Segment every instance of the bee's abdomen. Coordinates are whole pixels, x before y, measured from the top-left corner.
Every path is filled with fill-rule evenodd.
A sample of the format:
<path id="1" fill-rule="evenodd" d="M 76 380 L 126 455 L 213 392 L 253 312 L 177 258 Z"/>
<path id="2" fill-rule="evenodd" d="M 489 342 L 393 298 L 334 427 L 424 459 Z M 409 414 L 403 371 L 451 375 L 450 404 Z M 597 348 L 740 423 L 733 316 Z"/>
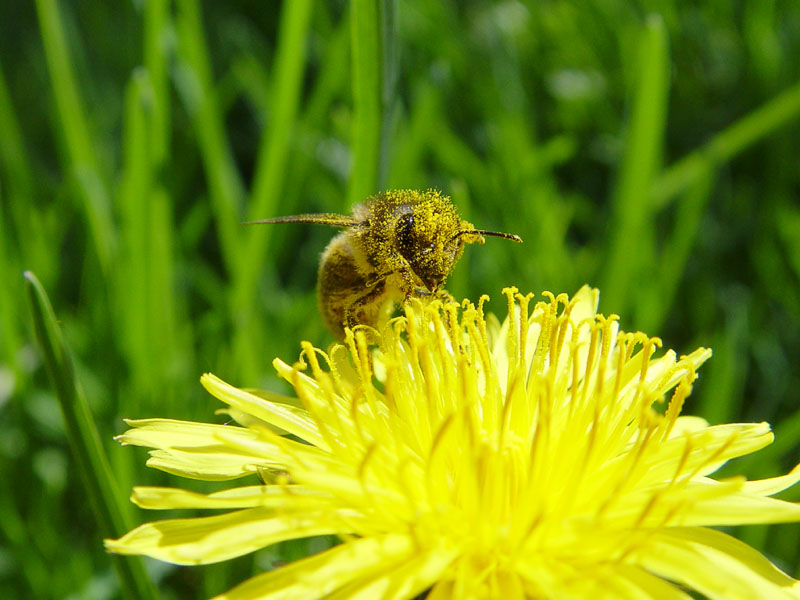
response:
<path id="1" fill-rule="evenodd" d="M 362 274 L 359 269 L 356 252 L 347 234 L 339 234 L 331 241 L 323 253 L 318 274 L 318 298 L 320 311 L 329 330 L 340 339 L 344 337 L 344 325 L 362 324 L 375 326 L 379 316 L 384 288 L 384 282 L 380 281 L 368 287 L 368 274 Z"/>

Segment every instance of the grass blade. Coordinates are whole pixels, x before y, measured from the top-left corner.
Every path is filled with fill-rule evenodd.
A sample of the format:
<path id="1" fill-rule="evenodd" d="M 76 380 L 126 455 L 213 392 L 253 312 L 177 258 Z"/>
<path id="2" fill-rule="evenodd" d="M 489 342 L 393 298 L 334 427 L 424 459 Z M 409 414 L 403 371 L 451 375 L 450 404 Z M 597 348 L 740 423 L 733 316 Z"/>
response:
<path id="1" fill-rule="evenodd" d="M 28 160 L 30 154 L 26 151 L 22 136 L 22 130 L 13 108 L 4 73 L 0 67 L 0 133 L 4 142 L 0 146 L 0 165 L 7 174 L 8 182 L 3 188 L 14 188 L 24 195 L 30 197 L 34 186 L 32 168 Z"/>
<path id="2" fill-rule="evenodd" d="M 169 4 L 167 0 L 148 0 L 144 6 L 143 34 L 144 40 L 144 65 L 148 74 L 152 91 L 152 117 L 150 131 L 151 160 L 159 168 L 168 156 L 169 142 L 171 135 L 169 73 L 169 61 L 172 54 L 168 51 L 167 42 L 170 31 Z"/>
<path id="3" fill-rule="evenodd" d="M 676 211 L 675 222 L 661 253 L 655 283 L 643 290 L 642 300 L 637 307 L 637 322 L 644 331 L 659 331 L 673 304 L 695 241 L 699 233 L 703 215 L 714 187 L 714 171 L 709 168 L 702 177 L 698 178 L 682 197 Z"/>
<path id="4" fill-rule="evenodd" d="M 108 193 L 102 177 L 84 106 L 70 61 L 70 56 L 56 0 L 37 0 L 36 4 L 46 59 L 60 124 L 69 163 L 68 170 L 76 180 L 89 227 L 99 262 L 105 274 L 109 274 L 114 250 L 115 237 Z"/>
<path id="5" fill-rule="evenodd" d="M 274 212 L 280 198 L 289 154 L 290 141 L 298 111 L 306 52 L 306 45 L 312 4 L 311 0 L 298 0 L 284 5 L 281 15 L 280 30 L 271 79 L 271 110 L 269 126 L 262 137 L 247 215 L 250 220 L 275 216 Z M 250 235 L 250 250 L 263 249 L 267 235 Z M 259 253 L 256 262 L 261 262 Z"/>
<path id="6" fill-rule="evenodd" d="M 382 88 L 382 119 L 380 133 L 380 143 L 378 151 L 378 164 L 377 183 L 379 190 L 385 187 L 389 172 L 391 152 L 390 140 L 394 115 L 395 99 L 395 90 L 398 73 L 398 50 L 396 42 L 395 29 L 396 0 L 381 0 L 380 32 L 381 36 Z"/>
<path id="7" fill-rule="evenodd" d="M 75 378 L 73 363 L 59 328 L 50 302 L 43 288 L 34 274 L 27 270 L 24 274 L 36 338 L 50 379 L 59 400 L 72 453 L 98 523 L 101 534 L 105 536 L 119 536 L 130 528 L 127 512 L 127 505 L 118 491 L 106 454 L 85 398 Z M 124 596 L 135 599 L 156 599 L 158 595 L 147 574 L 140 558 L 112 556 Z"/>
<path id="8" fill-rule="evenodd" d="M 130 367 L 134 392 L 132 397 L 137 399 L 151 391 L 150 384 L 158 385 L 158 379 L 152 371 L 153 356 L 149 331 L 152 322 L 149 318 L 147 296 L 150 285 L 147 266 L 151 183 L 150 178 L 150 148 L 148 142 L 148 119 L 143 108 L 146 96 L 150 97 L 146 71 L 139 69 L 129 81 L 124 106 L 122 168 L 116 202 L 119 214 L 121 252 L 117 274 L 117 299 L 120 318 L 118 330 L 120 348 L 125 352 Z M 128 407 L 138 411 L 139 407 Z"/>
<path id="9" fill-rule="evenodd" d="M 138 69 L 130 81 L 126 92 L 123 128 L 123 162 L 116 202 L 119 208 L 121 252 L 116 271 L 118 313 L 121 317 L 118 329 L 120 347 L 124 350 L 131 366 L 133 392 L 127 396 L 136 400 L 158 401 L 161 406 L 170 398 L 170 376 L 176 373 L 176 365 L 184 364 L 192 354 L 191 348 L 178 348 L 178 332 L 186 329 L 175 323 L 176 314 L 186 314 L 176 307 L 174 260 L 174 231 L 170 197 L 159 181 L 158 144 L 154 146 L 152 136 L 153 120 L 157 118 L 153 98 L 156 93 L 146 69 Z M 143 406 L 127 406 L 128 411 L 139 412 Z"/>
<path id="10" fill-rule="evenodd" d="M 350 4 L 353 95 L 352 163 L 348 196 L 350 206 L 379 190 L 383 184 L 388 163 L 388 104 L 391 98 L 391 71 L 394 8 L 392 0 L 356 0 Z M 374 57 L 382 57 L 380 61 Z"/>
<path id="11" fill-rule="evenodd" d="M 690 153 L 669 167 L 654 181 L 651 194 L 656 208 L 661 208 L 701 177 L 709 166 L 718 167 L 773 132 L 783 127 L 800 116 L 800 84 L 796 84 L 731 125 L 715 136 L 702 147 Z"/>
<path id="12" fill-rule="evenodd" d="M 18 369 L 17 359 L 16 355 L 20 346 L 20 333 L 18 329 L 17 310 L 18 296 L 11 294 L 0 294 L 0 365 L 4 364 L 10 366 L 15 373 Z M 7 246 L 7 236 L 3 235 L 0 238 L 0 277 L 8 284 L 13 280 L 10 276 L 13 269 Z M 2 194 L 2 189 L 0 189 L 0 222 L 6 222 Z"/>
<path id="13" fill-rule="evenodd" d="M 221 250 L 228 272 L 235 273 L 241 256 L 239 222 L 244 196 L 244 189 L 225 133 L 224 118 L 219 105 L 198 4 L 195 0 L 177 0 L 176 25 L 178 41 L 178 63 L 176 67 L 176 86 L 192 119 L 205 169 L 211 202 L 219 234 Z"/>
<path id="14" fill-rule="evenodd" d="M 305 51 L 312 5 L 311 0 L 297 0 L 283 6 L 278 44 L 272 76 L 272 98 L 269 125 L 263 134 L 257 160 L 250 205 L 247 212 L 249 220 L 274 216 L 282 194 L 290 151 L 290 142 L 298 113 L 305 59 Z M 237 329 L 233 352 L 237 362 L 245 368 L 244 373 L 254 377 L 259 366 L 253 363 L 252 357 L 258 356 L 258 339 L 253 334 L 253 321 L 255 314 L 256 292 L 259 276 L 273 231 L 272 227 L 249 227 L 244 233 L 246 249 L 240 257 L 233 290 L 233 310 L 237 317 Z M 283 207 L 279 214 L 290 214 L 291 208 Z"/>
<path id="15" fill-rule="evenodd" d="M 632 296 L 629 288 L 647 267 L 646 261 L 652 261 L 652 220 L 654 208 L 648 194 L 660 163 L 666 117 L 669 82 L 669 56 L 666 31 L 661 17 L 653 16 L 647 20 L 640 42 L 640 61 L 638 71 L 638 80 L 626 142 L 626 150 L 616 191 L 612 200 L 613 214 L 610 226 L 611 238 L 608 252 L 607 271 L 602 285 L 604 306 L 614 307 L 614 312 L 625 313 Z"/>
<path id="16" fill-rule="evenodd" d="M 24 141 L 20 122 L 13 105 L 4 71 L 0 68 L 0 150 L 0 185 L 6 212 L 0 222 L 0 234 L 4 239 L 9 260 L 16 254 L 24 264 L 34 265 L 45 281 L 49 281 L 56 270 L 58 261 L 52 254 L 54 235 L 45 225 L 35 201 L 37 196 L 32 153 Z M 11 298 L 22 298 L 22 284 L 18 277 L 20 268 L 4 280 L 11 286 L 8 291 Z M 19 313 L 13 311 L 8 318 Z M 18 281 L 18 286 L 13 285 L 12 281 Z"/>

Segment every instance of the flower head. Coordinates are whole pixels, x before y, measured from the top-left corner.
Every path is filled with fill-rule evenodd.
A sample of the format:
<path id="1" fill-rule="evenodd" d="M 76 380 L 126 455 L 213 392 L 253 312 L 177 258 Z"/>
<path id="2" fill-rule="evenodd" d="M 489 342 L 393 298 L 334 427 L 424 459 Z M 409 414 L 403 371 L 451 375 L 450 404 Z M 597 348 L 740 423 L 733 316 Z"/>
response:
<path id="1" fill-rule="evenodd" d="M 583 287 L 573 299 L 545 294 L 540 303 L 507 288 L 508 317 L 501 325 L 479 305 L 413 301 L 380 335 L 360 328 L 326 354 L 305 342 L 298 364 L 274 363 L 279 374 L 293 386 L 298 398 L 236 388 L 207 373 L 201 381 L 241 426 L 158 420 L 132 421 L 121 442 L 153 447 L 148 465 L 191 478 L 222 480 L 259 474 L 263 483 L 205 495 L 180 489 L 136 488 L 132 500 L 146 508 L 210 508 L 234 510 L 210 517 L 169 520 L 145 524 L 106 545 L 113 552 L 144 554 L 179 564 L 209 563 L 235 557 L 284 540 L 334 533 L 343 540 L 339 546 L 254 577 L 225 594 L 224 598 L 411 598 L 430 589 L 428 598 L 690 598 L 684 587 L 714 598 L 800 597 L 800 586 L 749 546 L 709 527 L 800 520 L 800 506 L 769 497 L 800 480 L 800 468 L 782 477 L 756 481 L 709 478 L 724 462 L 768 446 L 773 436 L 767 423 L 710 426 L 702 418 L 679 416 L 699 367 L 712 353 L 704 348 L 679 358 L 671 350 L 656 356 L 661 340 L 619 330 L 616 318 L 596 314 L 598 291 Z"/>

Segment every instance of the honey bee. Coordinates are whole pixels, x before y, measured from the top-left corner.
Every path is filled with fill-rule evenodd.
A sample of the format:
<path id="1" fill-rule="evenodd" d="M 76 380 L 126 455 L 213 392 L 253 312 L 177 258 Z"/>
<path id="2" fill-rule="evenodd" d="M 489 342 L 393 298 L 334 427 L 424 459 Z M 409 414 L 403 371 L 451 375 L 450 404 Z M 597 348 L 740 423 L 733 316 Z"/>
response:
<path id="1" fill-rule="evenodd" d="M 328 328 L 337 338 L 344 339 L 344 327 L 360 324 L 377 327 L 389 318 L 396 304 L 411 297 L 447 295 L 442 286 L 462 254 L 466 243 L 484 244 L 484 236 L 493 236 L 521 242 L 521 238 L 516 235 L 476 229 L 472 224 L 460 218 L 450 198 L 435 191 L 396 190 L 380 193 L 355 206 L 351 216 L 329 213 L 305 214 L 252 221 L 245 224 L 300 223 L 320 224 L 346 228 L 334 237 L 323 252 L 319 266 L 317 286 L 319 309 Z"/>

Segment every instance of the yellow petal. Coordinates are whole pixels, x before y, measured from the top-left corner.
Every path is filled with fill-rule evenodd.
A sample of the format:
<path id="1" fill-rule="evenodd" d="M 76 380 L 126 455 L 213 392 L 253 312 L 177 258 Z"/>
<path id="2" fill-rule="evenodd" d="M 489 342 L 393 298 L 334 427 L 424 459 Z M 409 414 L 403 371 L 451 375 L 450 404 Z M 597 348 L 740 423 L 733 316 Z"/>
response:
<path id="1" fill-rule="evenodd" d="M 305 458 L 310 454 L 321 452 L 315 447 L 278 436 L 271 431 L 251 429 L 236 426 L 199 423 L 164 419 L 127 421 L 134 428 L 117 437 L 121 443 L 153 447 L 147 465 L 171 473 L 195 479 L 212 480 L 229 480 L 254 473 L 260 468 L 285 469 L 285 457 L 295 455 Z"/>
<path id="2" fill-rule="evenodd" d="M 416 554 L 408 558 L 404 563 L 384 564 L 376 576 L 363 578 L 344 587 L 329 596 L 329 600 L 371 600 L 377 598 L 384 600 L 400 600 L 415 597 L 428 588 L 437 580 L 452 561 L 456 553 L 452 551 L 440 550 L 433 550 L 420 554 Z"/>
<path id="3" fill-rule="evenodd" d="M 634 557 L 641 565 L 655 574 L 688 586 L 712 599 L 729 600 L 751 600 L 757 598 L 800 598 L 800 583 L 780 571 L 756 550 L 728 535 L 714 530 L 701 528 L 668 528 L 654 531 Z"/>
<path id="4" fill-rule="evenodd" d="M 602 600 L 691 600 L 692 596 L 688 595 L 675 585 L 651 574 L 639 567 L 625 564 L 615 564 L 611 566 L 588 567 L 582 573 L 568 580 L 559 582 L 549 590 L 548 598 L 559 598 Z M 539 594 L 529 594 L 526 598 L 543 596 Z"/>
<path id="5" fill-rule="evenodd" d="M 280 541 L 337 533 L 347 533 L 347 524 L 330 511 L 295 515 L 277 514 L 272 509 L 252 508 L 209 517 L 164 520 L 141 525 L 117 540 L 106 540 L 105 545 L 109 551 L 122 554 L 140 554 L 177 564 L 209 564 L 240 556 Z M 348 523 L 358 520 L 357 515 L 348 515 Z"/>
<path id="6" fill-rule="evenodd" d="M 258 432 L 236 427 L 225 425 L 168 419 L 142 419 L 125 421 L 133 428 L 114 438 L 125 445 L 135 445 L 161 449 L 178 448 L 186 449 L 206 447 L 217 432 L 233 429 L 240 435 L 252 439 L 259 438 Z"/>
<path id="7" fill-rule="evenodd" d="M 280 568 L 254 577 L 213 600 L 283 600 L 329 598 L 331 594 L 353 580 L 362 578 L 376 571 L 382 571 L 411 557 L 416 548 L 409 537 L 401 534 L 391 534 L 383 536 L 353 540 L 316 555 L 299 560 Z"/>
<path id="8" fill-rule="evenodd" d="M 703 418 L 695 416 L 688 415 L 678 417 L 676 420 L 669 437 L 680 437 L 687 433 L 693 433 L 702 429 L 709 427 L 708 421 Z"/>
<path id="9" fill-rule="evenodd" d="M 770 444 L 774 437 L 767 423 L 746 424 L 729 424 L 714 426 L 686 433 L 682 436 L 669 438 L 657 447 L 653 455 L 646 458 L 642 464 L 648 471 L 641 481 L 641 485 L 667 481 L 696 472 L 703 475 L 713 472 L 725 461 L 754 452 Z M 685 460 L 680 457 L 687 453 Z M 680 472 L 675 471 L 680 464 Z"/>
<path id="10" fill-rule="evenodd" d="M 685 517 L 681 520 L 682 524 L 690 525 L 719 526 L 789 522 L 795 522 L 800 520 L 800 504 L 792 503 L 773 498 L 745 493 L 736 493 L 705 502 L 701 502 L 687 511 Z"/>
<path id="11" fill-rule="evenodd" d="M 170 451 L 152 450 L 146 464 L 152 468 L 183 477 L 208 481 L 225 481 L 238 478 L 256 473 L 258 469 L 256 461 L 260 467 L 281 469 L 282 465 L 271 463 L 262 457 L 234 455 L 220 451 L 209 454 L 200 454 L 196 452 L 172 450 Z"/>
<path id="12" fill-rule="evenodd" d="M 623 564 L 610 571 L 609 575 L 600 581 L 586 597 L 599 600 L 603 599 L 612 600 L 691 600 L 692 597 L 670 583 L 639 568 Z"/>
<path id="13" fill-rule="evenodd" d="M 233 407 L 248 413 L 264 421 L 291 433 L 308 442 L 318 447 L 327 449 L 327 443 L 322 436 L 314 420 L 306 410 L 287 404 L 278 404 L 231 386 L 212 374 L 206 373 L 201 378 L 201 383 L 214 396 Z"/>
<path id="14" fill-rule="evenodd" d="M 797 465 L 791 472 L 785 475 L 766 479 L 749 481 L 744 484 L 743 491 L 748 493 L 771 496 L 788 488 L 800 481 L 800 465 Z"/>
<path id="15" fill-rule="evenodd" d="M 208 494 L 203 494 L 177 488 L 138 486 L 134 488 L 131 500 L 143 509 L 187 509 L 191 508 L 230 509 L 261 507 L 280 508 L 284 510 L 308 510 L 309 506 L 331 505 L 331 499 L 329 495 L 297 485 L 258 485 L 232 488 Z"/>

